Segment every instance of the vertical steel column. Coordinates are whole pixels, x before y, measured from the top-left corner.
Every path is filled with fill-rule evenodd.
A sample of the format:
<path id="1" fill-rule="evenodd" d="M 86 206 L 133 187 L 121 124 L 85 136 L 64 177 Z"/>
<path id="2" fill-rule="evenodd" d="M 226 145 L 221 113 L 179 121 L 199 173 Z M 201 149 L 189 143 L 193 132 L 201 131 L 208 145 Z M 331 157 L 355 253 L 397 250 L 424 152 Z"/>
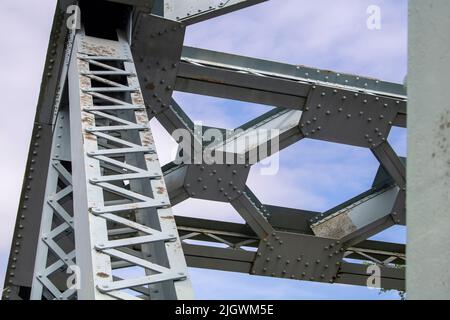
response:
<path id="1" fill-rule="evenodd" d="M 58 114 L 53 135 L 52 146 L 44 200 L 40 230 L 37 248 L 31 294 L 30 298 L 34 300 L 47 299 L 71 299 L 76 298 L 76 290 L 66 284 L 71 271 L 67 272 L 68 268 L 74 264 L 75 252 L 73 234 L 72 189 L 70 167 L 69 121 L 68 110 L 63 109 Z"/>
<path id="2" fill-rule="evenodd" d="M 81 269 L 81 287 L 78 291 L 78 299 L 192 299 L 192 290 L 182 249 L 157 155 L 128 42 L 120 34 L 118 41 L 90 37 L 81 32 L 75 38 L 74 52 L 69 70 L 69 90 L 71 129 L 76 247 L 77 264 Z"/>

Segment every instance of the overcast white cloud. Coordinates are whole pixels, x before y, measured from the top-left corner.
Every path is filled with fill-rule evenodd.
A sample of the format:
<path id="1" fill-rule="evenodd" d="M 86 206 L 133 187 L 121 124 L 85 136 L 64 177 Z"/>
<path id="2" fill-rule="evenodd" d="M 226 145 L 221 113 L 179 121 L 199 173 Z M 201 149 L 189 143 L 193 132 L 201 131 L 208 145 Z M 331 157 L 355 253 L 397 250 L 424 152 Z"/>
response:
<path id="1" fill-rule="evenodd" d="M 401 83 L 406 75 L 406 0 L 270 0 L 268 2 L 189 27 L 186 36 L 186 44 L 209 49 L 375 77 Z M 3 151 L 0 172 L 3 182 L 0 186 L 0 284 L 2 283 L 19 196 L 48 40 L 55 0 L 2 0 L 0 4 L 0 71 L 0 95 L 2 99 L 0 111 L 0 145 Z M 282 167 L 278 175 L 271 177 L 259 175 L 256 169 L 252 169 L 248 184 L 265 203 L 315 210 L 325 210 L 363 191 L 370 185 L 378 166 L 370 151 L 320 142 L 303 141 L 283 151 L 280 158 Z M 296 282 L 193 269 L 192 274 L 198 298 L 232 298 L 236 293 L 234 283 L 240 283 L 239 298 L 290 298 L 297 299 L 338 298 L 379 299 L 378 292 L 348 286 L 326 286 L 312 283 Z M 193 119 L 210 125 L 233 128 L 262 113 L 268 111 L 270 107 L 178 93 L 174 97 Z M 188 214 L 234 221 L 242 221 L 230 206 L 225 204 L 205 203 L 199 200 L 189 200 L 173 208 L 177 214 Z M 162 163 L 169 163 L 174 142 L 156 121 L 151 122 Z M 379 32 L 366 29 L 367 7 L 373 4 L 380 5 L 382 12 L 382 28 Z M 395 129 L 389 139 L 399 154 L 406 155 L 406 130 Z M 400 227 L 386 232 L 382 237 L 390 241 L 403 241 L 404 233 Z M 382 298 L 395 298 L 395 294 L 381 295 Z"/>

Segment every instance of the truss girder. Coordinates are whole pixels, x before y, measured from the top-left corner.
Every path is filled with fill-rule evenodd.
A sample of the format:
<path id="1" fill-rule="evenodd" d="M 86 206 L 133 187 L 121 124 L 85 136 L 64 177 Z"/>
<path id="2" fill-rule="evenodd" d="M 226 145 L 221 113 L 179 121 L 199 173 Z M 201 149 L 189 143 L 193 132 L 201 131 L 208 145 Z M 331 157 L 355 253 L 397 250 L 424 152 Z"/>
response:
<path id="1" fill-rule="evenodd" d="M 382 288 L 404 290 L 404 245 L 364 240 L 394 224 L 405 224 L 405 167 L 386 140 L 392 126 L 406 127 L 406 93 L 403 85 L 352 75 L 182 46 L 186 26 L 257 3 L 264 0 L 233 0 L 227 1 L 197 0 L 188 4 L 180 0 L 151 1 L 143 0 L 112 0 L 133 7 L 131 30 L 121 30 L 118 41 L 88 37 L 80 30 L 71 59 L 74 32 L 69 32 L 64 23 L 68 13 L 64 10 L 75 1 L 58 1 L 46 65 L 5 285 L 4 299 L 28 298 L 23 289 L 31 287 L 33 299 L 68 299 L 76 297 L 75 291 L 66 287 L 67 268 L 76 262 L 83 270 L 82 289 L 77 292 L 78 298 L 113 299 L 136 299 L 191 298 L 192 292 L 185 265 L 206 268 L 301 280 L 366 285 L 368 276 L 365 264 L 376 264 L 381 268 Z M 262 204 L 246 185 L 251 152 L 260 146 L 243 144 L 259 129 L 280 131 L 259 144 L 279 139 L 279 151 L 304 138 L 310 138 L 370 148 L 391 180 L 335 208 L 322 213 Z M 184 127 L 196 140 L 194 124 L 171 96 L 174 90 L 270 105 L 277 108 L 245 124 L 225 141 L 212 146 L 215 152 L 226 153 L 230 145 L 242 146 L 233 153 L 245 159 L 245 163 L 235 166 L 200 164 L 167 165 L 161 172 L 148 122 L 155 116 L 170 133 Z M 191 197 L 229 202 L 246 221 L 245 225 L 177 217 L 176 223 L 169 207 Z M 116 272 L 127 268 L 140 268 L 140 276 L 125 278 Z M 68 139 L 70 129 L 71 149 L 61 147 L 60 138 Z M 69 98 L 65 90 L 68 71 Z M 64 100 L 70 100 L 70 108 L 64 105 Z M 70 170 L 73 174 L 73 188 L 70 179 Z M 34 273 L 28 266 L 35 264 Z M 274 155 L 271 149 L 265 157 Z M 67 112 L 71 112 L 69 126 Z"/>

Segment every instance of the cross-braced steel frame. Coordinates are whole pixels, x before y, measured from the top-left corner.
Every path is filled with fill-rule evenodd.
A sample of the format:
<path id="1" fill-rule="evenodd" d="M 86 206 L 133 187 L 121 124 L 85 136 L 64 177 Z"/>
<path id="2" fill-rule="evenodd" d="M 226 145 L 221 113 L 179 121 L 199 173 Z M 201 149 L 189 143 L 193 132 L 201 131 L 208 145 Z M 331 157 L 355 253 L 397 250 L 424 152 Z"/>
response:
<path id="1" fill-rule="evenodd" d="M 402 85 L 356 76 L 182 46 L 186 26 L 257 3 L 263 0 L 193 1 L 169 0 L 129 0 L 96 2 L 60 0 L 57 6 L 42 84 L 7 274 L 3 299 L 189 299 L 193 297 L 187 266 L 306 281 L 366 285 L 369 278 L 368 265 L 378 265 L 381 286 L 386 289 L 404 290 L 405 245 L 366 240 L 394 224 L 405 225 L 405 165 L 386 141 L 393 126 L 406 127 L 406 93 Z M 259 161 L 303 139 L 322 140 L 370 149 L 381 165 L 371 189 L 326 212 L 314 212 L 262 204 L 246 184 L 253 152 L 269 142 L 277 141 L 279 145 L 258 157 Z M 173 90 L 268 105 L 276 108 L 242 126 L 232 135 L 210 147 L 214 153 L 230 154 L 229 146 L 241 146 L 230 153 L 243 162 L 223 164 L 202 161 L 198 163 L 171 163 L 161 168 L 148 121 L 155 116 L 169 133 L 181 128 L 191 137 L 193 151 L 199 140 L 195 125 L 172 98 Z M 174 216 L 170 207 L 191 197 L 230 203 L 247 223 L 243 224 Z M 67 7 L 76 4 L 82 9 L 80 29 L 70 30 L 66 27 Z M 277 133 L 256 144 L 245 143 L 260 129 Z"/>

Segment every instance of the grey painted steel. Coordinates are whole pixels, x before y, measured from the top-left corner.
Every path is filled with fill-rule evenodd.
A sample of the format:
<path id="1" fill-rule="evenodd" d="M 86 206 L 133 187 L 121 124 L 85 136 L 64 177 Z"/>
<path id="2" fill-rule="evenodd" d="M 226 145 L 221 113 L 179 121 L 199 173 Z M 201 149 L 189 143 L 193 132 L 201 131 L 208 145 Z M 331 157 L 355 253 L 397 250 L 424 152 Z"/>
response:
<path id="1" fill-rule="evenodd" d="M 256 275 L 285 278 L 296 280 L 330 282 L 365 286 L 370 275 L 367 271 L 367 265 L 348 262 L 347 259 L 356 260 L 379 265 L 381 273 L 381 283 L 384 288 L 389 289 L 404 290 L 404 269 L 400 267 L 394 269 L 391 264 L 403 265 L 405 261 L 405 250 L 404 245 L 385 243 L 374 241 L 364 241 L 354 247 L 343 248 L 342 243 L 331 239 L 326 239 L 300 233 L 275 231 L 268 239 L 259 240 L 247 226 L 240 224 L 182 217 L 176 217 L 177 224 L 183 243 L 183 248 L 189 266 L 193 267 L 245 273 Z M 259 247 L 258 252 L 248 249 Z"/>
<path id="2" fill-rule="evenodd" d="M 450 299 L 450 276 L 448 270 L 450 259 L 449 249 L 450 241 L 449 225 L 450 227 L 449 149 L 450 137 L 449 80 L 447 75 L 450 70 L 450 44 L 448 32 L 450 25 L 450 2 L 443 0 L 411 0 L 409 10 L 409 57 L 408 90 L 410 97 L 409 108 L 413 111 L 408 114 L 409 136 L 408 148 L 408 192 L 407 201 L 408 239 L 407 248 L 408 264 L 406 285 L 409 299 Z"/>
<path id="3" fill-rule="evenodd" d="M 43 124 L 35 123 L 34 125 L 22 190 L 10 253 L 3 294 L 3 299 L 27 299 L 26 291 L 31 288 L 33 277 L 33 268 L 35 261 L 43 203 L 45 198 L 44 194 L 50 155 L 52 136 L 52 128 L 51 124 Z"/>
<path id="4" fill-rule="evenodd" d="M 131 47 L 136 63 L 136 67 L 138 71 L 138 77 L 143 89 L 143 96 L 150 115 L 151 116 L 161 113 L 164 109 L 169 108 L 180 58 L 184 36 L 185 28 L 183 24 L 175 22 L 157 16 L 149 15 L 143 17 L 133 33 L 133 42 Z"/>
<path id="5" fill-rule="evenodd" d="M 76 38 L 75 50 L 69 71 L 69 82 L 74 198 L 76 258 L 82 272 L 78 299 L 187 299 L 193 297 L 184 259 L 171 213 L 170 204 L 158 160 L 154 152 L 153 138 L 149 129 L 146 112 L 141 108 L 143 100 L 138 83 L 129 44 L 119 34 L 119 41 L 115 41 L 89 37 L 80 32 Z M 99 60 L 117 70 L 126 81 L 125 86 L 105 78 L 106 86 L 94 87 L 90 74 L 91 63 L 96 64 Z M 145 275 L 121 279 L 113 278 L 111 263 L 112 258 L 131 263 L 133 267 L 140 267 Z M 115 224 L 136 230 L 138 235 L 133 234 L 117 239 L 110 239 L 107 234 Z M 92 111 L 91 107 L 101 106 L 105 103 L 115 106 L 114 114 Z M 138 244 L 145 256 L 139 258 L 124 250 Z M 120 172 L 113 185 L 107 170 L 112 164 Z M 145 285 L 143 296 L 131 294 L 134 289 Z M 122 204 L 106 204 L 108 199 L 126 201 Z M 137 174 L 145 172 L 145 177 L 130 177 L 130 173 Z M 119 87 L 121 94 L 112 94 L 118 90 L 107 90 Z M 123 71 L 127 71 L 129 75 L 123 77 Z M 130 110 L 133 105 L 136 110 Z"/>

